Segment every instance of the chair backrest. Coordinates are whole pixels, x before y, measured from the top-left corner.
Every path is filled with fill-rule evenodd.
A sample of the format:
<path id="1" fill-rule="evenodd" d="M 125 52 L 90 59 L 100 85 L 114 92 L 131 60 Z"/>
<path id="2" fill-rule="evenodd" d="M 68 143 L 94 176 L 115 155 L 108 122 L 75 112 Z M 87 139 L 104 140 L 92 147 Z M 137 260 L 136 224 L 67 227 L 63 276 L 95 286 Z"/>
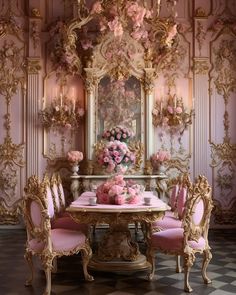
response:
<path id="1" fill-rule="evenodd" d="M 45 174 L 43 178 L 43 180 L 42 184 L 46 192 L 45 199 L 45 200 L 47 204 L 47 208 L 49 217 L 52 219 L 55 217 L 55 210 L 54 208 L 56 207 L 54 199 L 52 193 L 50 183 L 50 181 L 47 174 Z"/>
<path id="2" fill-rule="evenodd" d="M 27 181 L 27 183 L 24 189 L 25 194 L 23 200 L 23 212 L 24 220 L 26 225 L 28 240 L 34 237 L 42 240 L 47 236 L 50 229 L 50 220 L 48 214 L 47 204 L 45 196 L 46 196 L 46 189 L 39 180 L 37 176 L 33 175 Z"/>
<path id="3" fill-rule="evenodd" d="M 54 209 L 56 214 L 60 213 L 62 210 L 61 206 L 61 202 L 59 194 L 59 188 L 57 175 L 54 172 L 53 175 L 52 175 L 50 183 L 52 195 L 54 203 Z"/>
<path id="4" fill-rule="evenodd" d="M 200 237 L 203 237 L 207 243 L 208 237 L 208 232 L 211 212 L 213 207 L 212 194 L 212 190 L 208 182 L 206 177 L 199 175 L 196 180 L 196 181 L 189 189 L 189 196 L 186 202 L 183 220 L 184 233 L 185 239 L 184 239 L 186 244 L 188 240 L 198 241 Z"/>
<path id="5" fill-rule="evenodd" d="M 64 210 L 66 206 L 66 201 L 63 187 L 62 185 L 62 181 L 60 176 L 58 172 L 57 177 L 58 190 L 59 189 L 58 191 L 60 200 L 60 202 L 62 210 Z"/>

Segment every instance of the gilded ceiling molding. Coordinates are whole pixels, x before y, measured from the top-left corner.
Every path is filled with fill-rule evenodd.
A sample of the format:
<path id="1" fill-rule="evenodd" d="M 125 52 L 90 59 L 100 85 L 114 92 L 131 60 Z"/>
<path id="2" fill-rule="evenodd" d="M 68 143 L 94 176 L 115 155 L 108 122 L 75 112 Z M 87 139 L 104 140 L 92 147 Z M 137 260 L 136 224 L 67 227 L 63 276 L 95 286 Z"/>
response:
<path id="1" fill-rule="evenodd" d="M 194 71 L 196 75 L 207 75 L 209 71 L 209 60 L 206 58 L 194 58 Z"/>
<path id="2" fill-rule="evenodd" d="M 26 67 L 28 74 L 38 74 L 41 69 L 40 59 L 36 58 L 27 58 Z"/>

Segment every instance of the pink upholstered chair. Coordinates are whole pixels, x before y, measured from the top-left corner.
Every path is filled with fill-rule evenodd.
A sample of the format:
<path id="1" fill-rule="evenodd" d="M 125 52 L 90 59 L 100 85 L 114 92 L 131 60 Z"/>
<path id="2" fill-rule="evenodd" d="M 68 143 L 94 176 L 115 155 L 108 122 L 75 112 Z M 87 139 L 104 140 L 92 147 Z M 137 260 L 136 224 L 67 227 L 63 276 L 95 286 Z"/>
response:
<path id="1" fill-rule="evenodd" d="M 203 279 L 206 284 L 211 283 L 211 280 L 207 277 L 206 270 L 210 260 L 211 260 L 212 256 L 208 242 L 208 230 L 210 217 L 213 206 L 211 193 L 211 189 L 206 178 L 200 175 L 194 184 L 189 187 L 189 196 L 186 202 L 183 218 L 183 228 L 178 228 L 166 229 L 166 230 L 153 233 L 148 240 L 148 248 L 147 255 L 152 267 L 149 279 L 153 279 L 155 271 L 155 253 L 159 251 L 166 254 L 181 255 L 184 261 L 184 289 L 187 293 L 192 291 L 189 282 L 189 276 L 190 270 L 195 260 L 195 254 L 200 253 L 204 255 L 202 270 L 202 275 Z"/>
<path id="2" fill-rule="evenodd" d="M 43 182 L 42 184 L 36 176 L 33 176 L 28 179 L 25 189 L 25 193 L 23 201 L 23 210 L 27 233 L 27 239 L 25 253 L 25 258 L 29 265 L 31 270 L 31 275 L 24 285 L 28 286 L 31 285 L 33 280 L 33 263 L 32 256 L 35 255 L 40 258 L 46 277 L 46 287 L 43 294 L 47 295 L 51 294 L 51 271 L 53 267 L 52 263 L 54 258 L 64 256 L 73 255 L 81 252 L 84 275 L 87 281 L 92 281 L 93 277 L 87 273 L 87 266 L 92 253 L 87 237 L 82 232 L 58 228 L 56 229 L 51 229 L 51 224 L 50 220 L 53 206 L 50 202 L 47 202 L 48 189 Z"/>
<path id="3" fill-rule="evenodd" d="M 164 230 L 172 228 L 179 228 L 182 226 L 182 222 L 183 212 L 188 193 L 188 188 L 191 184 L 190 178 L 188 174 L 184 174 L 180 177 L 179 177 L 176 183 L 173 187 L 170 197 L 169 206 L 170 204 L 171 210 L 167 211 L 163 219 L 162 220 L 158 220 L 152 224 L 153 230 L 153 231 L 157 231 Z"/>
<path id="4" fill-rule="evenodd" d="M 54 228 L 59 228 L 75 230 L 81 231 L 87 235 L 89 234 L 89 226 L 85 224 L 80 224 L 74 221 L 66 211 L 65 213 L 65 206 L 66 206 L 63 188 L 59 177 L 54 174 L 53 174 L 50 182 L 49 179 L 47 175 L 45 175 L 43 181 L 47 189 L 47 199 L 49 204 L 51 221 L 51 226 L 54 230 Z"/>

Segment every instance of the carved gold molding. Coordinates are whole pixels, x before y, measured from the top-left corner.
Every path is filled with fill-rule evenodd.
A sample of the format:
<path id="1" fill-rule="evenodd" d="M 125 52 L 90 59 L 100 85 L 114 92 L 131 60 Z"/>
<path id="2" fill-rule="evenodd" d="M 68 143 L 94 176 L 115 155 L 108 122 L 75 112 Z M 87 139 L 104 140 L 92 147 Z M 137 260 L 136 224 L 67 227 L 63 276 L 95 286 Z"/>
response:
<path id="1" fill-rule="evenodd" d="M 212 142 L 210 142 L 210 143 L 212 150 L 212 155 L 211 153 L 212 161 L 211 166 L 214 167 L 218 166 L 221 161 L 231 161 L 235 163 L 236 166 L 236 144 L 233 144 L 226 142 L 218 144 L 216 144 Z"/>
<path id="2" fill-rule="evenodd" d="M 195 12 L 194 16 L 198 18 L 203 18 L 207 17 L 206 12 L 203 7 L 198 7 L 195 11 Z"/>
<path id="3" fill-rule="evenodd" d="M 199 54 L 201 57 L 201 52 L 203 44 L 206 38 L 206 32 L 203 26 L 202 22 L 198 21 L 197 22 L 196 38 L 196 39 L 198 43 Z"/>
<path id="4" fill-rule="evenodd" d="M 38 73 L 41 69 L 40 59 L 36 59 L 28 58 L 27 61 L 26 66 L 28 74 L 38 74 Z"/>
<path id="5" fill-rule="evenodd" d="M 194 70 L 195 74 L 202 75 L 207 75 L 209 70 L 209 63 L 208 59 L 206 59 L 200 58 L 202 59 L 196 58 L 198 59 L 194 59 Z"/>
<path id="6" fill-rule="evenodd" d="M 20 207 L 18 203 L 18 207 L 17 207 L 12 210 L 12 208 L 9 210 L 4 206 L 0 203 L 0 224 L 14 225 L 19 224 L 20 221 L 19 218 L 22 212 Z"/>
<path id="7" fill-rule="evenodd" d="M 18 214 L 20 213 L 19 205 L 19 200 L 20 196 L 16 195 L 16 189 L 19 176 L 18 175 L 18 170 L 24 166 L 24 143 L 18 144 L 13 143 L 11 136 L 11 131 L 12 127 L 10 107 L 13 96 L 16 95 L 19 90 L 19 85 L 23 88 L 25 80 L 23 69 L 23 49 L 18 47 L 13 40 L 9 41 L 5 40 L 0 50 L 0 93 L 5 100 L 6 110 L 4 117 L 4 126 L 6 133 L 3 143 L 0 146 L 0 164 L 1 168 L 0 177 L 0 189 L 1 193 L 0 200 L 0 222 L 7 224 L 15 224 L 19 222 L 19 218 Z"/>
<path id="8" fill-rule="evenodd" d="M 236 201 L 232 202 L 230 209 L 224 209 L 222 205 L 219 201 L 215 200 L 214 201 L 214 207 L 213 211 L 214 221 L 216 224 L 226 225 L 224 224 L 236 224 Z"/>

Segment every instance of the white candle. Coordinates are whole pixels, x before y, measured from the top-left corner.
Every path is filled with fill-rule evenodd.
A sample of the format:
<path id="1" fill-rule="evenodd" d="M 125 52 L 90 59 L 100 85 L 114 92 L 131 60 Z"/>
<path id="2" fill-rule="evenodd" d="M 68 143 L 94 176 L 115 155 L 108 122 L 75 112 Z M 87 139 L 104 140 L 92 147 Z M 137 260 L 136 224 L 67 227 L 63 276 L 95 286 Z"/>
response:
<path id="1" fill-rule="evenodd" d="M 62 107 L 62 100 L 63 96 L 62 98 L 62 93 L 60 93 L 60 104 Z"/>
<path id="2" fill-rule="evenodd" d="M 75 99 L 75 89 L 76 88 L 72 87 L 72 99 Z"/>

